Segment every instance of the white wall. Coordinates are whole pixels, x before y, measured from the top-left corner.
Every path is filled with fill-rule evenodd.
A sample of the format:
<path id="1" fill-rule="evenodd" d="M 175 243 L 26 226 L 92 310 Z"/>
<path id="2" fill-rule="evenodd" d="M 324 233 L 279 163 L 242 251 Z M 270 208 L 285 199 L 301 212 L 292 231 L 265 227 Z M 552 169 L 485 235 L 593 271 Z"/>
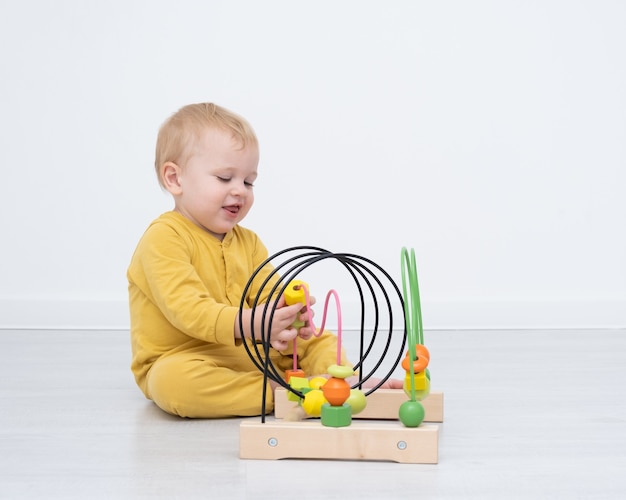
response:
<path id="1" fill-rule="evenodd" d="M 626 3 L 617 0 L 523 1 L 255 1 L 73 0 L 9 2 L 0 0 L 0 120 L 3 184 L 1 200 L 0 328 L 128 327 L 125 270 L 137 240 L 151 219 L 172 205 L 157 185 L 152 167 L 156 129 L 168 115 L 184 104 L 210 99 L 248 117 L 263 144 L 256 207 L 243 224 L 256 229 L 272 252 L 294 245 L 307 244 L 368 256 L 400 278 L 400 248 L 416 248 L 426 328 L 626 327 L 626 238 L 624 229 L 626 161 Z M 318 299 L 343 280 L 322 269 L 313 276 Z M 340 291 L 345 309 L 355 301 L 355 291 L 348 286 Z"/>

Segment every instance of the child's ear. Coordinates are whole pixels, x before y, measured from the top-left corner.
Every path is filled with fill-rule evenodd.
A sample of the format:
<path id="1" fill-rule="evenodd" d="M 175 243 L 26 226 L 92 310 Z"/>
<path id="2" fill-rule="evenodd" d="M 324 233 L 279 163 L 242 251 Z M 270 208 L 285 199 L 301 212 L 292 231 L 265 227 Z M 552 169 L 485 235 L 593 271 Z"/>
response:
<path id="1" fill-rule="evenodd" d="M 180 167 L 176 164 L 172 162 L 166 162 L 161 169 L 161 176 L 163 184 L 167 191 L 174 195 L 178 195 L 182 193 L 182 190 L 179 177 L 180 177 L 181 171 Z"/>

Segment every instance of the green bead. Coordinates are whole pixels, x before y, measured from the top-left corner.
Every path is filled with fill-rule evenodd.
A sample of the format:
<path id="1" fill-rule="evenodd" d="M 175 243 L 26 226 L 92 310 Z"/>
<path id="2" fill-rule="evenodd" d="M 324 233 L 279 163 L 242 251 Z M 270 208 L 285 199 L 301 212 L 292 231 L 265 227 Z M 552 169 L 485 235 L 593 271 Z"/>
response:
<path id="1" fill-rule="evenodd" d="M 329 366 L 327 370 L 328 374 L 329 374 L 333 377 L 342 379 L 346 379 L 354 374 L 354 370 L 349 366 L 339 365 L 334 364 Z"/>
<path id="2" fill-rule="evenodd" d="M 342 406 L 332 406 L 328 403 L 324 403 L 321 408 L 321 424 L 327 427 L 346 427 L 351 425 L 352 410 L 350 406 L 344 403 Z"/>
<path id="3" fill-rule="evenodd" d="M 418 401 L 406 401 L 400 406 L 399 411 L 399 418 L 405 427 L 417 427 L 421 424 L 423 420 L 425 415 L 425 411 L 422 404 Z"/>
<path id="4" fill-rule="evenodd" d="M 346 404 L 350 405 L 352 409 L 352 415 L 355 415 L 361 412 L 366 408 L 367 404 L 367 400 L 365 395 L 363 391 L 356 389 L 351 389 L 350 395 L 346 401 Z"/>

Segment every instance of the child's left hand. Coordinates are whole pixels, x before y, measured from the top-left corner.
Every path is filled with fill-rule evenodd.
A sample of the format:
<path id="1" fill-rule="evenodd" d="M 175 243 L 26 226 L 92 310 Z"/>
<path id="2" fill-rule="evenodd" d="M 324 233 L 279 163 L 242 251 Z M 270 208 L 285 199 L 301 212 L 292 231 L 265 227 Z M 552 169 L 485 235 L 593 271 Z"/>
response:
<path id="1" fill-rule="evenodd" d="M 385 382 L 385 383 L 380 386 L 379 389 L 403 389 L 404 382 L 402 380 L 389 378 Z M 380 378 L 371 378 L 362 384 L 363 389 L 367 389 L 372 388 L 379 384 L 381 380 Z M 358 377 L 354 376 L 349 378 L 345 380 L 352 386 L 358 383 Z"/>

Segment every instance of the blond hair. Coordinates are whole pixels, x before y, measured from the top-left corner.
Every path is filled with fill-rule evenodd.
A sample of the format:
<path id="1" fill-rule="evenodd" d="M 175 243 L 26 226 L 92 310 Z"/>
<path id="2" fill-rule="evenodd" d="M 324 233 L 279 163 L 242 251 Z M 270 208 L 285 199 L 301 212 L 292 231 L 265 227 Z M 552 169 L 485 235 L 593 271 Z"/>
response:
<path id="1" fill-rule="evenodd" d="M 224 108 L 212 103 L 198 103 L 184 106 L 166 120 L 159 129 L 156 146 L 155 167 L 160 186 L 165 187 L 161 177 L 161 167 L 169 161 L 183 166 L 188 159 L 194 142 L 208 129 L 218 129 L 231 133 L 234 141 L 243 149 L 249 146 L 258 147 L 258 140 L 252 127 L 244 118 Z"/>

